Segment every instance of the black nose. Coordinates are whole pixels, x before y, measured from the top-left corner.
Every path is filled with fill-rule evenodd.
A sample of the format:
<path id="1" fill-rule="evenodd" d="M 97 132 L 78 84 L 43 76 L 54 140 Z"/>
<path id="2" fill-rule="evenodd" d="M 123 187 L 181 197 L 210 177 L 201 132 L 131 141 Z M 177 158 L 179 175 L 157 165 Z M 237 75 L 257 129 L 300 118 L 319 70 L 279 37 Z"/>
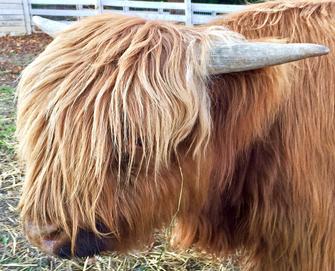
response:
<path id="1" fill-rule="evenodd" d="M 73 254 L 71 251 L 71 243 L 67 242 L 63 244 L 59 247 L 55 253 L 59 257 L 68 259 L 74 257 L 88 257 L 96 255 L 102 252 L 107 250 L 107 242 L 109 238 L 107 239 L 96 236 L 93 232 L 82 230 L 80 230 L 77 236 Z"/>

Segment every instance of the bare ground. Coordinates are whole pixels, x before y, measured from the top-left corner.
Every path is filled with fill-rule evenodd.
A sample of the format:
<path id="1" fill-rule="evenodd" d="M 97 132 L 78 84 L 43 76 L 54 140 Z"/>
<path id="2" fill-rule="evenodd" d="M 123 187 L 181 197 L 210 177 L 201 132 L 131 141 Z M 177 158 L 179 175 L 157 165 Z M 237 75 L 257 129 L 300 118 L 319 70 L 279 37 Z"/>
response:
<path id="1" fill-rule="evenodd" d="M 232 258 L 221 261 L 209 256 L 201 254 L 192 250 L 181 252 L 173 251 L 165 242 L 165 232 L 157 234 L 155 242 L 143 252 L 133 252 L 126 256 L 122 255 L 111 254 L 104 256 L 98 256 L 92 259 L 74 260 L 62 260 L 46 255 L 30 245 L 23 236 L 16 207 L 22 186 L 23 175 L 15 155 L 15 141 L 14 137 L 15 127 L 15 88 L 17 84 L 20 72 L 40 53 L 52 39 L 42 34 L 35 34 L 30 36 L 16 37 L 0 37 L 0 44 L 0 270 L 128 270 L 134 270 L 138 271 L 151 270 L 238 270 L 234 267 Z"/>

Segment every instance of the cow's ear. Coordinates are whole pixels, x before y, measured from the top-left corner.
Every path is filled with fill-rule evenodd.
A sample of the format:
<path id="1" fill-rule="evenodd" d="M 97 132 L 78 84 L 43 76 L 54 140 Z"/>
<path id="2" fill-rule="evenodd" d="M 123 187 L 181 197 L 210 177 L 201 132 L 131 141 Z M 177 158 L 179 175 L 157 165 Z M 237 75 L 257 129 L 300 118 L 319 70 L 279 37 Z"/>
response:
<path id="1" fill-rule="evenodd" d="M 251 42 L 243 41 L 234 43 L 230 43 L 218 41 L 214 43 L 210 52 L 210 63 L 209 69 L 211 74 L 219 74 L 237 72 L 252 70 L 299 60 L 311 57 L 324 55 L 329 53 L 329 49 L 325 46 L 316 44 L 301 43 L 291 44 L 274 43 L 264 42 Z"/>

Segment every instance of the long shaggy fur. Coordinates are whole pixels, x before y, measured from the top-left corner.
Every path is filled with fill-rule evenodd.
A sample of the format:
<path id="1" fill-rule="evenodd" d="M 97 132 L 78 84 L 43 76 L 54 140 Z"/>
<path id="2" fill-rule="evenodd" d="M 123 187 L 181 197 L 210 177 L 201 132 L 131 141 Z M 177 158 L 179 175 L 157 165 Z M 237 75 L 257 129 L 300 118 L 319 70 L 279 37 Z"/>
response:
<path id="1" fill-rule="evenodd" d="M 18 107 L 17 132 L 19 143 L 19 153 L 26 166 L 26 179 L 20 204 L 23 221 L 28 224 L 39 225 L 53 224 L 57 228 L 64 230 L 74 243 L 78 229 L 83 228 L 101 234 L 96 224 L 102 224 L 126 246 L 125 235 L 132 239 L 132 243 L 139 241 L 148 235 L 147 231 L 170 221 L 172 214 L 176 211 L 181 183 L 180 160 L 186 157 L 197 164 L 205 154 L 212 128 L 209 99 L 206 82 L 208 75 L 208 53 L 214 39 L 241 39 L 222 27 L 213 27 L 200 31 L 182 26 L 122 16 L 104 15 L 87 19 L 60 34 L 48 47 L 24 72 L 18 88 Z M 197 174 L 191 186 L 199 186 L 200 173 Z"/>
<path id="2" fill-rule="evenodd" d="M 247 127 L 254 131 L 257 127 L 250 119 L 262 120 L 264 107 L 260 103 L 247 113 L 241 114 L 241 108 L 249 107 L 255 99 L 267 99 L 269 95 L 269 87 L 259 86 L 256 98 L 248 86 L 245 94 L 237 97 L 239 89 L 234 86 L 234 82 L 243 80 L 248 74 L 232 75 L 222 75 L 214 81 L 212 90 L 217 96 L 213 114 L 214 131 L 213 140 L 217 150 L 214 160 L 219 161 L 213 170 L 210 196 L 196 227 L 188 225 L 187 220 L 181 224 L 179 236 L 186 236 L 190 232 L 194 233 L 191 239 L 186 238 L 182 242 L 195 243 L 203 248 L 217 253 L 242 250 L 244 258 L 244 268 L 248 270 L 328 270 L 335 270 L 335 210 L 334 206 L 335 154 L 335 97 L 334 93 L 335 81 L 335 1 L 276 1 L 252 6 L 247 10 L 213 22 L 214 25 L 224 25 L 250 39 L 262 39 L 268 37 L 285 39 L 289 42 L 308 42 L 324 44 L 330 48 L 331 52 L 327 57 L 315 58 L 284 65 L 288 72 L 289 81 L 285 87 L 286 97 L 269 128 L 268 133 L 258 138 L 248 136 Z M 241 138 L 246 138 L 247 145 L 242 150 L 237 142 Z M 254 75 L 252 85 L 258 81 Z"/>
<path id="3" fill-rule="evenodd" d="M 127 250 L 144 243 L 155 229 L 168 225 L 172 219 L 177 218 L 174 236 L 175 243 L 184 246 L 194 245 L 207 251 L 222 255 L 240 250 L 243 257 L 241 264 L 245 270 L 307 271 L 335 269 L 335 210 L 334 206 L 335 154 L 334 90 L 335 80 L 335 3 L 331 1 L 291 1 L 283 0 L 251 6 L 248 10 L 223 18 L 209 26 L 196 29 L 126 17 L 106 15 L 87 19 L 59 35 L 46 51 L 24 71 L 18 90 L 18 126 L 19 152 L 26 166 L 26 179 L 20 204 L 23 221 L 37 225 L 52 224 L 65 231 L 73 244 L 79 228 L 89 229 L 97 234 L 111 233 L 117 238 L 113 242 L 112 250 Z M 253 39 L 279 38 L 294 42 L 313 42 L 327 45 L 333 52 L 327 56 L 254 71 L 210 77 L 207 70 L 208 63 L 207 54 L 212 45 L 211 41 L 221 36 L 227 40 L 239 37 L 217 25 L 222 25 Z M 107 227 L 102 233 L 97 226 L 100 222 Z M 31 240 L 38 245 L 38 240 Z"/>

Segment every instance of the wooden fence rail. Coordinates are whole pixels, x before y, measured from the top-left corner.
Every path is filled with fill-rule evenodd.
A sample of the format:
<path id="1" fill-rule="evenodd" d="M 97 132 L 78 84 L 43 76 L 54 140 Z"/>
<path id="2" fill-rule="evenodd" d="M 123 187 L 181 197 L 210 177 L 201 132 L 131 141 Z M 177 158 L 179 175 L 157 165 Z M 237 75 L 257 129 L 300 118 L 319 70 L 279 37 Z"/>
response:
<path id="1" fill-rule="evenodd" d="M 149 19 L 156 19 L 180 22 L 187 24 L 203 24 L 214 18 L 214 16 L 241 10 L 246 6 L 241 5 L 207 4 L 192 3 L 191 0 L 184 0 L 184 2 L 161 2 L 145 1 L 123 0 L 0 0 L 0 33 L 8 33 L 12 34 L 21 33 L 31 33 L 33 26 L 31 20 L 32 16 L 37 15 L 57 20 L 78 20 L 87 16 L 91 16 L 103 13 L 119 13 L 139 16 Z"/>
<path id="2" fill-rule="evenodd" d="M 0 0 L 0 36 L 4 34 L 23 34 L 31 32 L 31 24 L 28 3 L 27 1 L 17 0 Z"/>

